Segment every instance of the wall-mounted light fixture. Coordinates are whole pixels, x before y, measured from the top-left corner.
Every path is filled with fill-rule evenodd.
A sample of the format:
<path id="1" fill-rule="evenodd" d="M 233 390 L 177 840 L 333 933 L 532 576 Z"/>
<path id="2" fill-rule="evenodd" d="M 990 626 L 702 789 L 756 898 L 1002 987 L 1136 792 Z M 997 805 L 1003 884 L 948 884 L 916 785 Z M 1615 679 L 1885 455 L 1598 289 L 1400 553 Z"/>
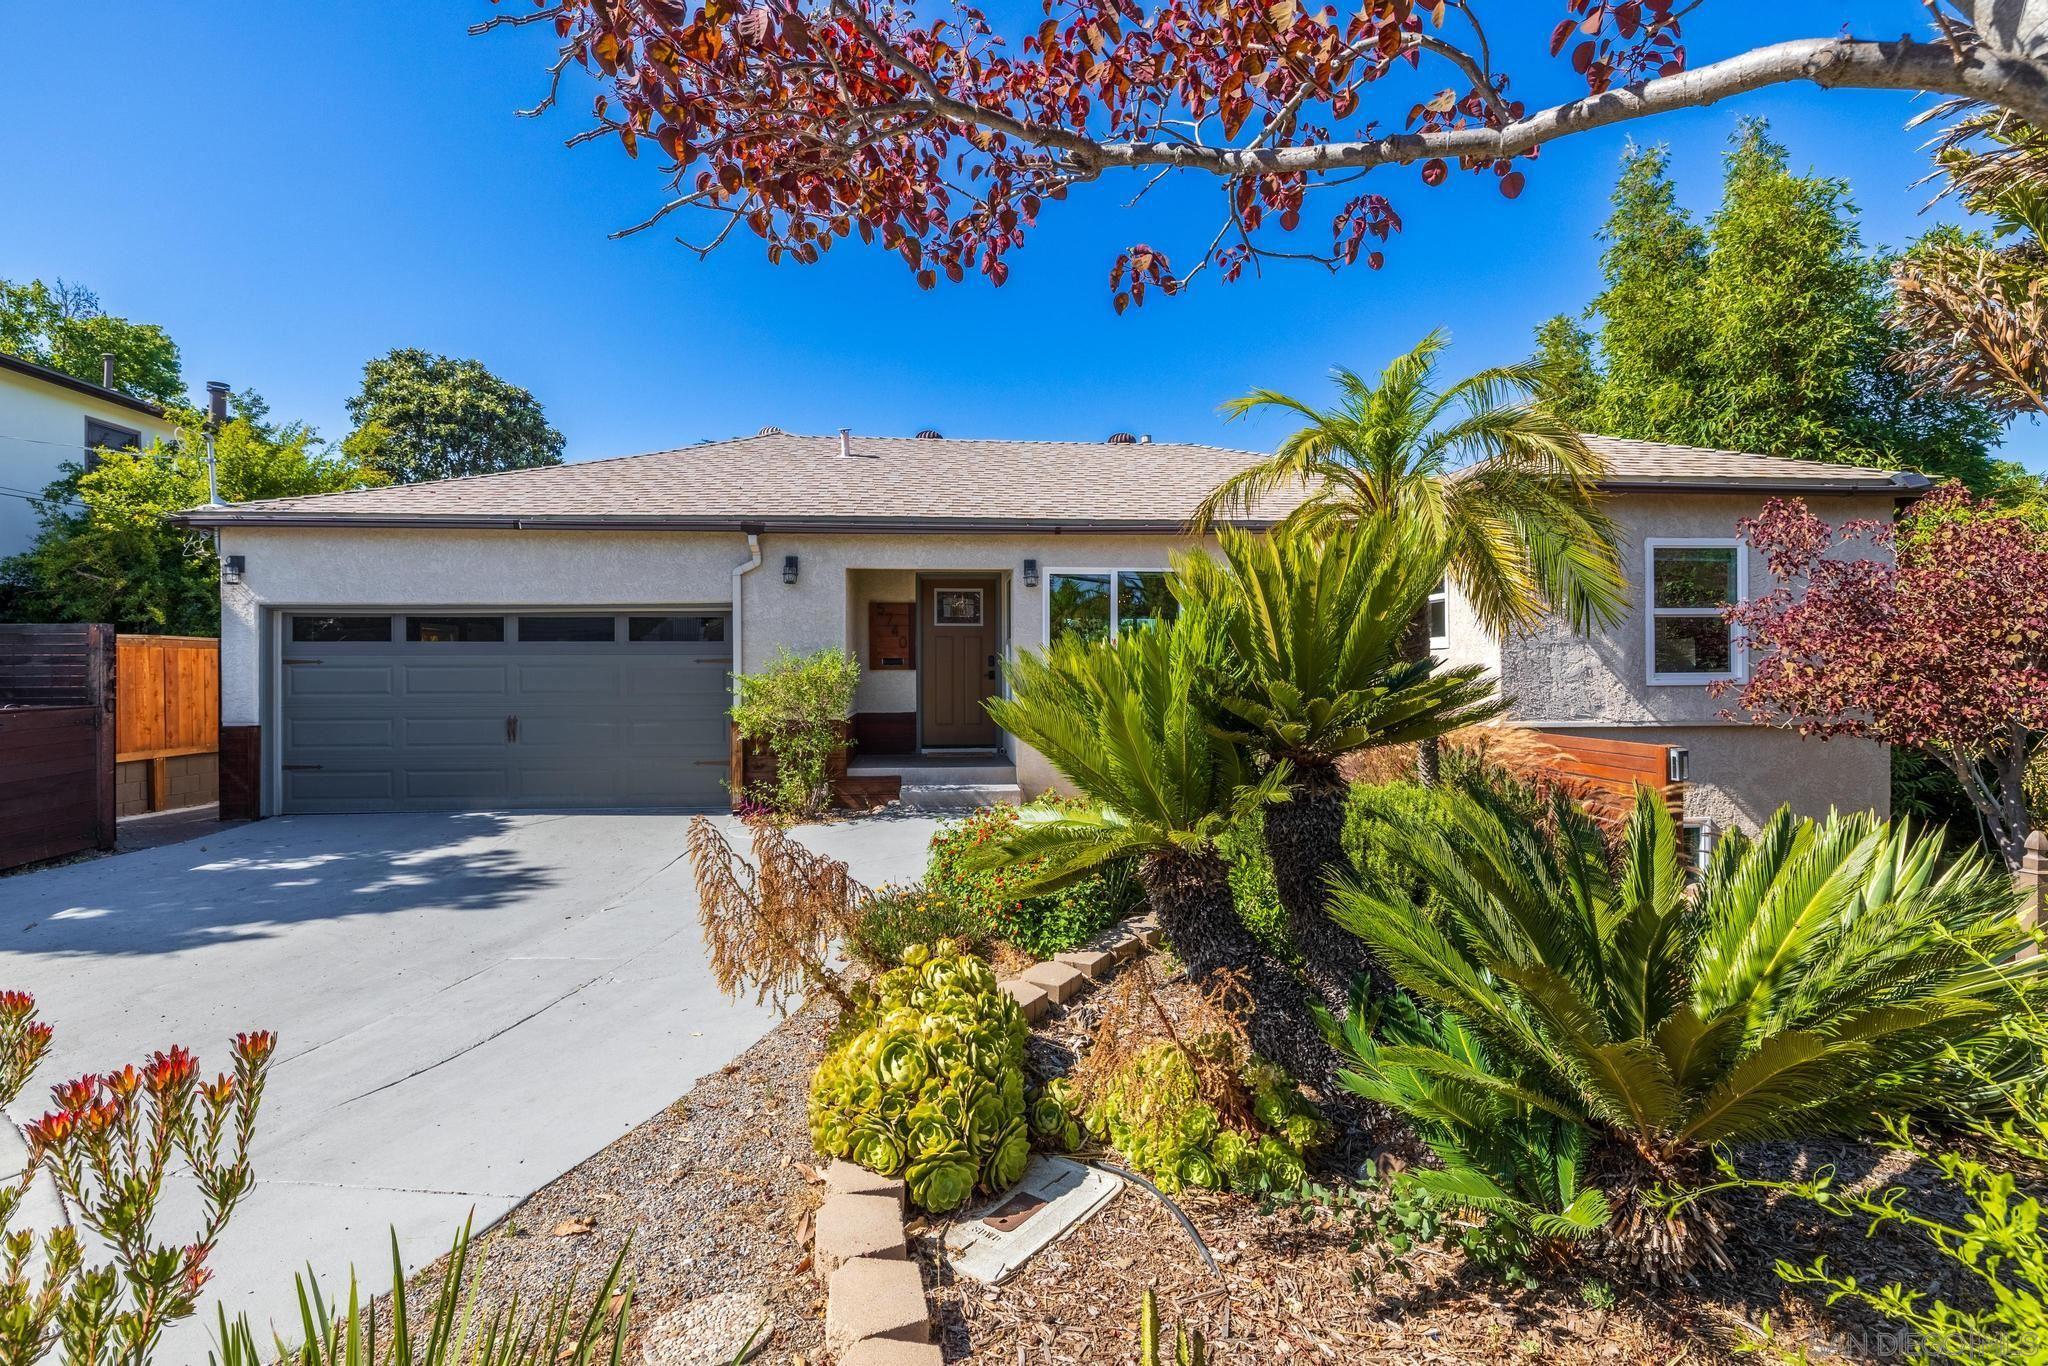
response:
<path id="1" fill-rule="evenodd" d="M 1024 586 L 1028 588 L 1034 588 L 1038 586 L 1040 576 L 1039 571 L 1039 565 L 1037 559 L 1025 559 L 1022 566 L 1022 578 Z"/>
<path id="2" fill-rule="evenodd" d="M 1682 747 L 1668 747 L 1667 752 L 1667 781 L 1674 783 L 1689 781 L 1689 750 Z"/>
<path id="3" fill-rule="evenodd" d="M 784 583 L 790 585 L 797 583 L 799 575 L 799 559 L 797 555 L 792 554 L 785 557 L 782 568 L 782 578 Z"/>
<path id="4" fill-rule="evenodd" d="M 245 557 L 241 555 L 228 555 L 221 560 L 220 577 L 223 584 L 239 584 L 242 580 L 245 567 Z"/>

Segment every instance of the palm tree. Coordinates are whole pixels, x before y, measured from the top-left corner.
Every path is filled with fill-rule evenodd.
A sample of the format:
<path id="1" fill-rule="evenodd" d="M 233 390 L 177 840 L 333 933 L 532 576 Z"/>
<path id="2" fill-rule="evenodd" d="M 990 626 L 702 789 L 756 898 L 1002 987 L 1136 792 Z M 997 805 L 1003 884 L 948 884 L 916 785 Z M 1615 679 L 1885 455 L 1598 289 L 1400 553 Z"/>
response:
<path id="1" fill-rule="evenodd" d="M 2031 994 L 2044 960 L 2004 961 L 2027 942 L 2004 871 L 1976 852 L 1944 864 L 1941 838 L 1859 814 L 1804 821 L 1782 808 L 1755 838 L 1728 837 L 1692 887 L 1680 865 L 1674 819 L 1660 798 L 1642 788 L 1617 852 L 1583 810 L 1562 799 L 1538 828 L 1461 793 L 1447 797 L 1453 821 L 1404 831 L 1394 847 L 1433 892 L 1428 906 L 1353 884 L 1340 889 L 1335 914 L 1370 944 L 1400 984 L 1436 1016 L 1420 1030 L 1355 1011 L 1343 1045 L 1355 1064 L 1344 1085 L 1407 1114 L 1447 1162 L 1438 1193 L 1489 1213 L 1522 1205 L 1573 1218 L 1552 1232 L 1586 1232 L 1584 1215 L 1607 1222 L 1607 1202 L 1546 1178 L 1531 1154 L 1608 1177 L 1615 1215 L 1604 1234 L 1621 1258 L 1654 1273 L 1725 1260 L 1710 1201 L 1670 1208 L 1655 1195 L 1709 1178 L 1714 1145 L 1868 1130 L 1885 1117 L 1950 1107 L 1954 1050 L 1994 1049 L 1997 1023 Z M 1574 1133 L 1591 1141 L 1590 1160 L 1581 1162 Z"/>
<path id="2" fill-rule="evenodd" d="M 1117 859 L 1136 858 L 1147 900 L 1194 981 L 1205 984 L 1225 971 L 1243 974 L 1255 1007 L 1247 1026 L 1253 1049 L 1303 1078 L 1320 1082 L 1329 1075 L 1335 1056 L 1314 1021 L 1309 995 L 1297 978 L 1260 948 L 1236 912 L 1218 839 L 1250 813 L 1284 797 L 1287 770 L 1283 763 L 1256 775 L 1235 742 L 1218 733 L 1209 697 L 1215 680 L 1230 670 L 1228 639 L 1216 615 L 1195 606 L 1170 623 L 1126 631 L 1114 642 L 1057 641 L 1043 654 L 1022 653 L 1010 663 L 1011 696 L 987 704 L 1002 728 L 1039 750 L 1093 804 L 1081 809 L 1026 808 L 1012 834 L 970 855 L 983 866 L 1032 867 L 1027 886 L 1010 885 L 1019 894 L 1054 888 Z"/>
<path id="3" fill-rule="evenodd" d="M 1390 514 L 1414 520 L 1442 555 L 1448 576 L 1489 632 L 1532 627 L 1547 610 L 1560 611 L 1579 632 L 1618 621 L 1627 601 L 1615 527 L 1598 505 L 1597 485 L 1605 464 L 1571 425 L 1534 400 L 1545 370 L 1535 362 L 1489 368 L 1445 388 L 1438 387 L 1437 362 L 1450 340 L 1440 328 L 1384 368 L 1376 384 L 1345 368 L 1334 372 L 1341 402 L 1329 411 L 1265 388 L 1223 405 L 1233 419 L 1269 407 L 1299 414 L 1308 424 L 1281 441 L 1274 455 L 1229 478 L 1202 502 L 1191 521 L 1198 532 L 1229 518 L 1254 517 L 1270 499 L 1307 489 L 1307 496 L 1285 519 L 1294 525 Z"/>
<path id="4" fill-rule="evenodd" d="M 1448 667 L 1426 652 L 1418 656 L 1403 647 L 1411 622 L 1439 577 L 1442 563 L 1425 530 L 1410 519 L 1374 514 L 1357 520 L 1302 524 L 1260 537 L 1226 529 L 1220 534 L 1221 562 L 1196 553 L 1177 560 L 1173 585 L 1184 610 L 1197 609 L 1222 625 L 1231 665 L 1208 683 L 1225 729 L 1271 771 L 1287 772 L 1290 800 L 1264 811 L 1264 835 L 1291 938 L 1310 982 L 1329 1009 L 1343 1012 L 1355 976 L 1365 971 L 1382 990 L 1387 984 L 1360 942 L 1325 913 L 1329 875 L 1342 866 L 1346 784 L 1337 762 L 1346 753 L 1379 745 L 1420 742 L 1498 716 L 1504 708 L 1480 665 Z"/>

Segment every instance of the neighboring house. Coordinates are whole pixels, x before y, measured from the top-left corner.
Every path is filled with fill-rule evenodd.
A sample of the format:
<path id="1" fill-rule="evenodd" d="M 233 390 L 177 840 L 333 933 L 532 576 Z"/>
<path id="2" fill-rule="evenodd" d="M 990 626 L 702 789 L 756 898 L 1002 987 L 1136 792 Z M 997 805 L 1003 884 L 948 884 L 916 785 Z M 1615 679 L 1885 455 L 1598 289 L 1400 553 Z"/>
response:
<path id="1" fill-rule="evenodd" d="M 61 475 L 61 464 L 89 459 L 100 448 L 137 448 L 156 440 L 172 441 L 178 433 L 159 405 L 127 395 L 108 384 L 95 384 L 0 352 L 0 559 L 30 549 L 37 537 L 41 524 L 32 500 Z"/>
<path id="2" fill-rule="evenodd" d="M 907 791 L 954 801 L 1038 792 L 1058 781 L 1042 757 L 999 732 L 981 705 L 1001 689 L 1001 658 L 1071 629 L 1104 636 L 1168 610 L 1165 574 L 1197 502 L 1223 478 L 1258 457 L 1208 446 L 788 435 L 769 428 L 757 436 L 667 452 L 431 483 L 190 511 L 182 522 L 220 529 L 223 556 L 222 781 L 224 806 L 234 813 L 716 805 L 727 800 L 729 673 L 758 671 L 781 649 L 848 648 L 862 665 L 854 722 L 856 774 L 901 776 Z M 1441 603 L 1444 651 L 1499 667 L 1532 724 L 1688 747 L 1700 815 L 1749 823 L 1777 799 L 1882 807 L 1887 787 L 1882 749 L 1722 728 L 1698 678 L 1721 667 L 1711 623 L 1647 627 L 1640 610 L 1619 630 L 1584 642 L 1546 633 L 1501 647 L 1476 637 L 1462 602 Z M 1615 511 L 1631 534 L 1659 538 L 1630 556 L 1661 555 L 1666 537 L 1727 538 L 1767 491 L 1828 495 L 1827 515 L 1867 515 L 1915 486 L 1874 472 L 1716 454 L 1616 444 Z M 1644 662 L 1646 631 L 1658 631 L 1667 664 L 1687 649 L 1687 682 L 1649 678 Z M 1698 545 L 1692 577 L 1711 579 L 1716 547 Z M 1675 561 L 1657 560 L 1667 597 L 1677 597 Z"/>

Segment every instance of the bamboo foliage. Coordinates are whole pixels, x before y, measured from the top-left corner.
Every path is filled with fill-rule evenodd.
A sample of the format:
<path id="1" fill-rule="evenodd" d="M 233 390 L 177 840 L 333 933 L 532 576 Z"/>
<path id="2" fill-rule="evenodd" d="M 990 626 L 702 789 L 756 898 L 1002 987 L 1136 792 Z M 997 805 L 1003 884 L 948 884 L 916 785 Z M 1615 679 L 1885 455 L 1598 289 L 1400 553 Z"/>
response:
<path id="1" fill-rule="evenodd" d="M 753 828 L 751 864 L 739 854 L 712 821 L 700 815 L 692 820 L 686 839 L 714 978 L 722 992 L 735 997 L 752 987 L 757 1003 L 770 1003 L 785 1014 L 792 999 L 822 992 L 844 1009 L 852 1004 L 840 973 L 832 965 L 836 945 L 849 935 L 872 893 L 853 878 L 845 864 L 805 848 L 779 828 L 761 824 Z"/>

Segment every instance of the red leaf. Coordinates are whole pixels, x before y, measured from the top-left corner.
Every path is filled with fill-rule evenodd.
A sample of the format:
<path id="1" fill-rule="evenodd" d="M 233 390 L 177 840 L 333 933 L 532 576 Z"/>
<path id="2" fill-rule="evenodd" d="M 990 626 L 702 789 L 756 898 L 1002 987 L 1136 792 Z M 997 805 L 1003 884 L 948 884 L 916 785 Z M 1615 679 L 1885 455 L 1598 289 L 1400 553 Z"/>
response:
<path id="1" fill-rule="evenodd" d="M 1499 186 L 1501 193 L 1507 198 L 1511 200 L 1518 198 L 1525 186 L 1525 175 L 1519 171 L 1513 171 L 1500 179 Z"/>
<path id="2" fill-rule="evenodd" d="M 1433 187 L 1441 185 L 1447 177 L 1448 168 L 1446 162 L 1441 158 L 1431 158 L 1422 168 L 1422 178 L 1425 184 Z"/>

